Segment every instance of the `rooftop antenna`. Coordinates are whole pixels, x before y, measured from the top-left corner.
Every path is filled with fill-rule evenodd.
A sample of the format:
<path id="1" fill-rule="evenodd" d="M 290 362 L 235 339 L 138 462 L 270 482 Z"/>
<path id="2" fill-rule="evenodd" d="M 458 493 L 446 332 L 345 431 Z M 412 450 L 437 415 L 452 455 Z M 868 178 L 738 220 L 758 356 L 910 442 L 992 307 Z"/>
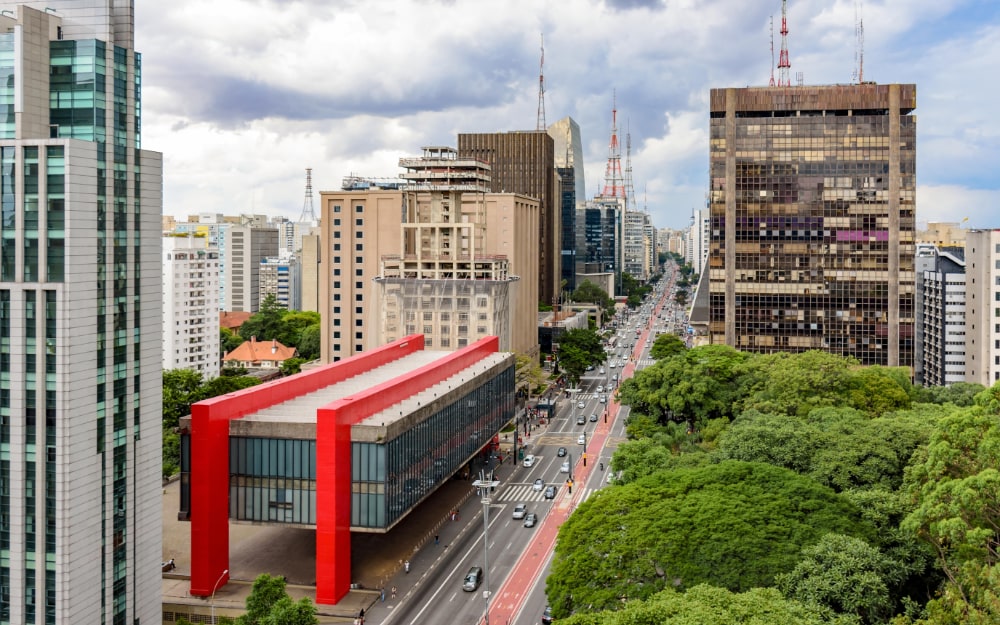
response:
<path id="1" fill-rule="evenodd" d="M 316 219 L 313 204 L 313 200 L 311 174 L 312 168 L 306 168 L 306 181 L 305 194 L 302 214 L 299 219 L 299 224 L 316 224 Z"/>
<path id="2" fill-rule="evenodd" d="M 791 66 L 790 64 L 787 43 L 787 36 L 788 32 L 786 14 L 786 10 L 787 0 L 782 0 L 781 42 L 781 46 L 778 65 L 779 73 L 778 86 L 787 87 L 791 87 L 789 71 Z"/>
<path id="3" fill-rule="evenodd" d="M 770 17 L 770 50 L 771 54 L 770 77 L 769 86 L 774 88 L 775 84 L 774 67 L 775 67 L 774 60 L 774 39 L 773 35 L 774 31 L 773 26 L 773 14 Z"/>
<path id="4" fill-rule="evenodd" d="M 536 131 L 545 131 L 547 127 L 546 123 L 545 114 L 544 94 L 545 90 L 544 85 L 544 33 L 541 36 L 541 55 L 540 60 L 539 83 L 537 119 Z"/>
<path id="5" fill-rule="evenodd" d="M 853 82 L 860 84 L 864 83 L 863 72 L 864 40 L 864 34 L 862 14 L 862 4 L 861 0 L 855 0 L 855 35 L 856 39 L 855 46 L 855 64 Z"/>

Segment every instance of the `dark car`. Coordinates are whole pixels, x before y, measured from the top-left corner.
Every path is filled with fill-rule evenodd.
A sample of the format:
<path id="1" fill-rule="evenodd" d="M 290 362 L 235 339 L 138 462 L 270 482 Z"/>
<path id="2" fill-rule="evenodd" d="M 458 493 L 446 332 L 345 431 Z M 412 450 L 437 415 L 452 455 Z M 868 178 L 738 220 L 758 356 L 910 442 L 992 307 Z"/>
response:
<path id="1" fill-rule="evenodd" d="M 545 488 L 544 494 L 544 499 L 554 499 L 556 495 L 557 489 L 555 485 L 550 485 Z"/>
<path id="2" fill-rule="evenodd" d="M 576 420 L 576 424 L 579 425 L 585 425 L 586 421 L 585 417 L 583 415 L 579 415 Z"/>
<path id="3" fill-rule="evenodd" d="M 554 621 L 552 614 L 552 610 L 551 606 L 546 606 L 545 610 L 544 610 L 542 615 L 541 620 L 542 625 L 551 625 Z"/>
<path id="4" fill-rule="evenodd" d="M 472 566 L 463 580 L 462 587 L 464 591 L 471 592 L 476 590 L 482 582 L 483 576 L 483 568 L 476 566 Z"/>
<path id="5" fill-rule="evenodd" d="M 534 527 L 537 521 L 537 515 L 534 513 L 528 513 L 525 517 L 522 525 L 526 528 L 530 528 Z"/>
<path id="6" fill-rule="evenodd" d="M 566 456 L 568 452 L 567 451 L 566 447 L 559 447 L 557 451 L 557 455 L 558 457 L 562 457 Z"/>

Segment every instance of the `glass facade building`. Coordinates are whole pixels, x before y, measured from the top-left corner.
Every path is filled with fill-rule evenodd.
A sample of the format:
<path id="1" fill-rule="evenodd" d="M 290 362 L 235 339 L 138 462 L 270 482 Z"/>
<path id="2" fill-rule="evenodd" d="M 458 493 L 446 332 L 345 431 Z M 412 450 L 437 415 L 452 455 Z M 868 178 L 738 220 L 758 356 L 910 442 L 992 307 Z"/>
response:
<path id="1" fill-rule="evenodd" d="M 755 352 L 822 350 L 853 357 L 866 365 L 912 366 L 914 350 L 914 261 L 916 121 L 916 90 L 914 85 L 864 85 L 776 88 L 714 89 L 711 93 L 711 171 L 709 275 L 710 279 L 709 328 L 712 341 Z"/>
<path id="2" fill-rule="evenodd" d="M 144 565 L 160 558 L 159 466 L 161 409 L 159 232 L 161 164 L 159 155 L 139 150 L 140 56 L 132 49 L 131 4 L 56 0 L 44 2 L 0 3 L 0 145 L 0 352 L 0 477 L 0 623 L 152 623 L 160 617 L 159 570 Z"/>

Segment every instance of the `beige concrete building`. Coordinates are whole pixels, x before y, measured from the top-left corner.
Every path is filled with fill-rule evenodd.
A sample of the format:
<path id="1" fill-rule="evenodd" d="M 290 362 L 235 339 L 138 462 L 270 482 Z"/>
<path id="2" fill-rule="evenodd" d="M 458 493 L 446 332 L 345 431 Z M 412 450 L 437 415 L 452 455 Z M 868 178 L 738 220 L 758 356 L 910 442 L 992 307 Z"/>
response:
<path id="1" fill-rule="evenodd" d="M 385 307 L 373 280 L 382 274 L 382 259 L 404 256 L 404 238 L 422 232 L 416 223 L 403 228 L 406 191 L 372 189 L 359 191 L 320 192 L 321 230 L 320 295 L 322 323 L 322 362 L 332 362 L 384 343 L 381 328 Z M 462 220 L 485 219 L 485 229 L 481 235 L 481 257 L 506 256 L 507 266 L 504 270 L 499 264 L 490 270 L 519 278 L 509 309 L 511 350 L 536 356 L 538 352 L 536 319 L 538 284 L 537 234 L 539 226 L 539 200 L 516 194 L 462 193 Z M 434 261 L 428 255 L 427 261 L 438 267 L 422 266 L 422 275 L 444 277 L 439 259 Z M 429 247 L 444 251 L 444 238 Z M 428 199 L 427 193 L 417 196 Z"/>
<path id="2" fill-rule="evenodd" d="M 1000 229 L 988 230 L 970 230 L 966 232 L 965 265 L 965 381 L 982 384 L 988 387 L 1000 380 L 1000 325 L 1000 260 Z"/>
<path id="3" fill-rule="evenodd" d="M 320 281 L 321 238 L 319 234 L 307 235 L 302 237 L 302 249 L 300 255 L 301 279 L 301 311 L 320 312 L 319 298 L 321 279 Z"/>
<path id="4" fill-rule="evenodd" d="M 916 243 L 925 243 L 932 244 L 939 247 L 961 247 L 965 245 L 966 235 L 966 231 L 962 228 L 960 223 L 950 222 L 928 222 L 926 230 L 918 231 L 916 237 Z"/>

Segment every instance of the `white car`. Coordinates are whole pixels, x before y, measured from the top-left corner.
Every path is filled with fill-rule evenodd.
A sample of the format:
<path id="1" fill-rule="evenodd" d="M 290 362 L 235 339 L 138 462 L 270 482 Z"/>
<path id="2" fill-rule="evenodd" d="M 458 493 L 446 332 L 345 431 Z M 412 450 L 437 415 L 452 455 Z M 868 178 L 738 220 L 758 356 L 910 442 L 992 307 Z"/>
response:
<path id="1" fill-rule="evenodd" d="M 535 456 L 529 454 L 524 457 L 523 462 L 523 466 L 526 467 L 532 467 L 535 461 Z"/>
<path id="2" fill-rule="evenodd" d="M 603 375 L 605 374 L 605 370 L 602 366 L 599 371 L 600 374 Z"/>
<path id="3" fill-rule="evenodd" d="M 580 434 L 577 440 L 577 444 L 581 445 L 585 445 L 586 443 L 586 435 L 584 434 Z"/>
<path id="4" fill-rule="evenodd" d="M 568 461 L 563 461 L 560 468 L 560 472 L 563 473 L 569 473 L 569 471 L 570 465 Z"/>
<path id="5" fill-rule="evenodd" d="M 596 389 L 597 394 L 598 393 L 602 393 L 603 391 L 603 387 L 602 385 L 598 385 Z"/>
<path id="6" fill-rule="evenodd" d="M 585 404 L 583 401 L 579 401 L 577 405 L 578 409 L 583 409 L 585 408 Z"/>
<path id="7" fill-rule="evenodd" d="M 513 514 L 513 519 L 517 520 L 524 519 L 527 512 L 526 504 L 518 504 L 514 507 Z"/>

